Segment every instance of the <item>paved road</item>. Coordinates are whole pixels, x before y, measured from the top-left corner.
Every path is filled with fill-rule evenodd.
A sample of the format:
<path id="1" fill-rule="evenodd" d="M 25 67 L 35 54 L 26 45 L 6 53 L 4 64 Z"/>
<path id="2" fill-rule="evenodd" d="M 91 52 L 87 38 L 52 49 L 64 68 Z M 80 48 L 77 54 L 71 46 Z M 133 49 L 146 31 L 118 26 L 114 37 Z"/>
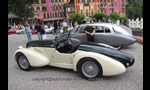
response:
<path id="1" fill-rule="evenodd" d="M 72 71 L 72 70 L 57 68 L 53 67 L 49 67 L 35 68 L 32 70 L 28 72 L 20 70 L 14 60 L 13 55 L 14 52 L 19 45 L 21 45 L 25 46 L 27 39 L 25 34 L 21 35 L 17 35 L 13 34 L 15 35 L 9 35 L 8 38 L 8 90 L 143 90 L 143 47 L 141 44 L 137 43 L 134 44 L 126 48 L 120 50 L 126 52 L 134 56 L 136 61 L 135 60 L 135 64 L 132 67 L 128 68 L 126 73 L 117 76 L 107 77 L 103 77 L 95 81 L 89 81 L 84 79 L 77 73 Z M 50 39 L 52 39 L 55 37 L 54 36 L 49 34 L 47 37 Z M 32 37 L 34 41 L 35 40 L 38 38 L 37 35 L 33 35 Z"/>

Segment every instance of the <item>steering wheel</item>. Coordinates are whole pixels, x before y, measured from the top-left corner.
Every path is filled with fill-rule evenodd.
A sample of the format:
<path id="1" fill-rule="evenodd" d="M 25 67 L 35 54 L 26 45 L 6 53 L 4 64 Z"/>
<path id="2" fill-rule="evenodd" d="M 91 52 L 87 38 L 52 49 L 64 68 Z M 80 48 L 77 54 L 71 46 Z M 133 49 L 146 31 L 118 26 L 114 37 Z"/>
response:
<path id="1" fill-rule="evenodd" d="M 55 37 L 55 45 L 57 49 L 61 49 L 60 48 L 65 46 L 66 44 L 68 48 L 73 49 L 72 42 L 72 40 L 70 38 L 70 32 L 68 32 L 68 35 L 66 37 L 62 38 Z"/>

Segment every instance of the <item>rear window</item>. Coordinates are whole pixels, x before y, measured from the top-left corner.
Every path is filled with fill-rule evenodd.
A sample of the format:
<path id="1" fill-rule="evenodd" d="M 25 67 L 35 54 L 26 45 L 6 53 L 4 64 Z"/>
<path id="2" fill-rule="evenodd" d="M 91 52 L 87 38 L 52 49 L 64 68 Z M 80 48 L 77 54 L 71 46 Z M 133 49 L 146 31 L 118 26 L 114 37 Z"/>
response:
<path id="1" fill-rule="evenodd" d="M 107 27 L 101 26 L 97 26 L 96 29 L 96 33 L 111 33 L 110 29 Z"/>
<path id="2" fill-rule="evenodd" d="M 121 33 L 126 35 L 130 35 L 129 31 L 126 30 L 126 29 L 116 25 L 113 26 L 115 32 Z"/>

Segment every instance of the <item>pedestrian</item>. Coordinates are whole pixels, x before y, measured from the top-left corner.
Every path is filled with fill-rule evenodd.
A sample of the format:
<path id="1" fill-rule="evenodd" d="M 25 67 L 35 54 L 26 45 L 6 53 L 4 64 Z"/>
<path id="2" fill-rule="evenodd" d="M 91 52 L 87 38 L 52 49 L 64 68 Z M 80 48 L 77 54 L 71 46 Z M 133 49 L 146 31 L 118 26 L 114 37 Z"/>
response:
<path id="1" fill-rule="evenodd" d="M 26 33 L 28 41 L 28 42 L 32 40 L 31 37 L 32 33 L 31 32 L 30 25 L 28 23 L 25 28 Z"/>
<path id="2" fill-rule="evenodd" d="M 64 33 L 67 32 L 68 26 L 67 22 L 66 21 L 65 19 L 62 24 L 64 32 Z"/>
<path id="3" fill-rule="evenodd" d="M 94 42 L 94 38 L 95 30 L 92 26 L 86 26 L 84 30 L 85 30 L 85 32 L 87 35 L 87 40 L 90 42 Z"/>
<path id="4" fill-rule="evenodd" d="M 54 23 L 54 33 L 57 34 L 57 32 L 58 26 L 56 20 Z"/>
<path id="5" fill-rule="evenodd" d="M 108 17 L 107 22 L 110 23 L 111 23 L 111 21 L 110 17 Z"/>
<path id="6" fill-rule="evenodd" d="M 40 32 L 41 30 L 41 40 L 45 40 L 46 38 L 46 33 L 44 27 L 44 25 L 42 25 L 41 28 Z"/>
<path id="7" fill-rule="evenodd" d="M 35 28 L 37 31 L 39 41 L 40 39 L 41 41 L 41 25 L 39 24 L 37 24 Z"/>
<path id="8" fill-rule="evenodd" d="M 89 24 L 90 22 L 90 20 L 86 20 L 88 21 L 85 23 Z"/>

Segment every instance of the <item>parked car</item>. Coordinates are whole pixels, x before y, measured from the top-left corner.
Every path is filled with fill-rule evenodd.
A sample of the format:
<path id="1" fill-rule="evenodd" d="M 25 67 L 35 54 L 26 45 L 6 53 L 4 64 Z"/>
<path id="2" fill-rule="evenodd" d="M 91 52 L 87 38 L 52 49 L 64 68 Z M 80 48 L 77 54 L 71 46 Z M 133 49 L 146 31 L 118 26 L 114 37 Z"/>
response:
<path id="1" fill-rule="evenodd" d="M 20 29 L 16 31 L 16 34 L 24 34 L 25 33 L 25 29 L 24 28 L 20 28 Z"/>
<path id="2" fill-rule="evenodd" d="M 68 35 L 60 38 L 59 37 L 54 40 L 43 40 L 31 41 L 26 44 L 26 48 L 21 47 L 17 50 L 16 51 L 14 55 L 15 55 L 15 60 L 20 68 L 23 70 L 28 71 L 26 70 L 31 70 L 31 67 L 40 67 L 49 65 L 52 66 L 64 68 L 69 69 L 73 69 L 71 70 L 77 71 L 84 77 L 88 79 L 92 79 L 103 76 L 109 76 L 121 74 L 125 72 L 127 68 L 133 65 L 134 63 L 134 57 L 126 53 L 110 48 L 106 46 L 101 45 L 94 43 L 80 43 L 80 40 L 72 38 L 71 39 L 69 33 Z"/>
<path id="3" fill-rule="evenodd" d="M 17 28 L 10 28 L 12 29 L 8 30 L 8 34 L 15 34 L 17 33 L 15 32 L 20 30 Z"/>
<path id="4" fill-rule="evenodd" d="M 32 31 L 31 29 L 32 34 L 37 34 L 37 30 L 32 29 Z"/>
<path id="5" fill-rule="evenodd" d="M 102 43 L 110 45 L 115 47 L 126 46 L 130 45 L 135 43 L 136 41 L 133 36 L 132 33 L 131 29 L 129 29 L 129 28 L 125 26 L 119 25 L 108 23 L 96 23 L 92 24 L 83 24 L 78 27 L 74 32 L 73 34 L 72 32 L 72 38 L 74 38 L 78 39 L 82 42 L 87 42 L 87 36 L 84 29 L 87 26 L 93 26 L 95 28 L 95 32 L 96 31 L 94 36 L 96 44 L 97 43 Z"/>
<path id="6" fill-rule="evenodd" d="M 51 28 L 45 28 L 45 31 L 47 34 L 55 32 L 54 31 L 54 27 L 49 27 Z"/>

